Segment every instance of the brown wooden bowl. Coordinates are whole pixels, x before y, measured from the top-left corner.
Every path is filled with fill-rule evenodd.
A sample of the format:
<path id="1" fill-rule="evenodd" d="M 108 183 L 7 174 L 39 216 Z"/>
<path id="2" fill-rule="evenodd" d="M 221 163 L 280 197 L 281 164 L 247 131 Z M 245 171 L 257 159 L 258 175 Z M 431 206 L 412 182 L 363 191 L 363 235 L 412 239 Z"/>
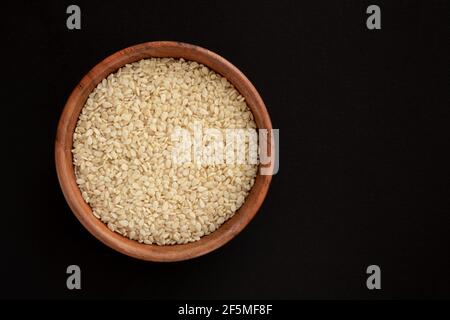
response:
<path id="1" fill-rule="evenodd" d="M 222 246 L 238 234 L 250 221 L 254 217 L 261 205 L 267 193 L 271 179 L 270 175 L 257 175 L 255 183 L 242 207 L 227 221 L 214 232 L 202 238 L 198 241 L 186 244 L 164 246 L 143 244 L 120 235 L 112 231 L 101 221 L 94 216 L 90 207 L 83 199 L 76 181 L 71 150 L 74 130 L 80 113 L 89 95 L 99 82 L 126 64 L 146 58 L 157 57 L 170 57 L 196 61 L 207 66 L 228 79 L 245 98 L 253 114 L 258 128 L 272 129 L 271 121 L 263 101 L 257 91 L 248 79 L 232 64 L 220 56 L 206 49 L 193 45 L 177 42 L 148 42 L 124 49 L 110 56 L 98 64 L 88 73 L 74 89 L 66 103 L 58 125 L 55 147 L 56 168 L 60 184 L 65 197 L 71 209 L 87 230 L 106 245 L 124 254 L 143 260 L 164 262 L 186 260 L 206 254 Z"/>

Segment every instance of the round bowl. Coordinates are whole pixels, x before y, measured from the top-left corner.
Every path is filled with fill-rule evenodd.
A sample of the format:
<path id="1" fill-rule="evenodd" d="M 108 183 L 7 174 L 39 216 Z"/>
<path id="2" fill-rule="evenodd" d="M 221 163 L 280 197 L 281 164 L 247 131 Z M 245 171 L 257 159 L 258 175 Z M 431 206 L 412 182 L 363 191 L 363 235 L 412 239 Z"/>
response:
<path id="1" fill-rule="evenodd" d="M 203 64 L 218 73 L 227 78 L 244 97 L 253 114 L 258 128 L 272 129 L 270 118 L 263 101 L 255 88 L 242 72 L 222 57 L 206 49 L 193 45 L 177 42 L 149 42 L 130 47 L 113 54 L 95 66 L 91 71 L 87 73 L 73 91 L 65 104 L 58 126 L 55 147 L 55 156 L 57 173 L 61 187 L 67 202 L 75 215 L 86 229 L 98 239 L 108 246 L 126 255 L 143 260 L 164 262 L 186 260 L 206 254 L 222 246 L 233 238 L 244 229 L 257 212 L 266 196 L 272 176 L 258 174 L 254 184 L 245 202 L 233 217 L 220 226 L 217 230 L 195 242 L 184 244 L 163 246 L 144 244 L 131 240 L 112 231 L 101 221 L 94 216 L 90 207 L 83 199 L 76 181 L 71 150 L 74 130 L 80 113 L 89 95 L 99 82 L 125 65 L 145 58 L 162 57 L 182 58 Z M 268 142 L 270 151 L 270 143 L 271 139 L 269 134 Z"/>

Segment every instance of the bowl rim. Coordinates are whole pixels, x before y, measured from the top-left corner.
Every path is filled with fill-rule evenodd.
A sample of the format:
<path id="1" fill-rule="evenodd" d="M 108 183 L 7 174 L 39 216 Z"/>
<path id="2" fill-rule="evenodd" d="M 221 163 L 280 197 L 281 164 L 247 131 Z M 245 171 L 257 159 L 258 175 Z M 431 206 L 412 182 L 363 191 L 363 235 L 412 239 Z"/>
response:
<path id="1" fill-rule="evenodd" d="M 243 230 L 254 217 L 263 203 L 269 188 L 272 176 L 257 174 L 254 184 L 244 203 L 238 211 L 215 231 L 208 235 L 202 237 L 197 241 L 185 244 L 167 245 L 143 244 L 112 231 L 99 219 L 94 216 L 90 207 L 84 200 L 76 182 L 72 156 L 72 143 L 73 133 L 79 114 L 84 106 L 88 96 L 101 80 L 124 65 L 146 58 L 157 57 L 166 57 L 181 58 L 201 63 L 227 78 L 245 98 L 254 116 L 258 128 L 269 129 L 269 135 L 268 142 L 270 150 L 272 124 L 265 105 L 257 90 L 246 76 L 237 68 L 223 57 L 209 50 L 195 45 L 172 41 L 154 41 L 134 45 L 118 51 L 109 56 L 96 65 L 87 73 L 73 90 L 65 104 L 58 124 L 55 142 L 55 162 L 57 174 L 61 189 L 68 204 L 74 214 L 84 227 L 99 240 L 111 248 L 123 254 L 142 260 L 157 262 L 169 262 L 187 260 L 207 254 L 221 247 L 232 239 Z"/>

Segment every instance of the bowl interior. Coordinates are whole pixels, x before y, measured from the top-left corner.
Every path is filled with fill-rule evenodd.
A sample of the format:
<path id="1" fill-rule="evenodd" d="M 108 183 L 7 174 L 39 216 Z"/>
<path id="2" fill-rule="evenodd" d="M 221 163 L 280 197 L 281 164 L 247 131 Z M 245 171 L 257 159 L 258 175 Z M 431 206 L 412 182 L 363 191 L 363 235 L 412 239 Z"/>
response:
<path id="1" fill-rule="evenodd" d="M 91 91 L 106 77 L 125 65 L 145 58 L 162 57 L 182 58 L 198 62 L 207 66 L 211 69 L 227 78 L 245 98 L 247 103 L 253 114 L 258 128 L 272 129 L 272 125 L 265 106 L 260 96 L 252 84 L 237 68 L 220 56 L 208 50 L 192 45 L 176 42 L 149 42 L 124 49 L 108 57 L 93 68 L 81 81 L 73 91 L 65 106 L 59 122 L 55 146 L 55 155 L 57 172 L 61 187 L 68 203 L 74 213 L 83 225 L 96 237 L 110 247 L 122 253 L 139 259 L 151 261 L 176 261 L 190 259 L 211 252 L 226 243 L 241 231 L 255 215 L 262 203 L 267 193 L 271 179 L 270 175 L 257 175 L 255 183 L 241 208 L 227 221 L 215 231 L 195 242 L 184 244 L 162 246 L 142 244 L 113 232 L 102 222 L 93 215 L 90 206 L 85 202 L 77 185 L 72 160 L 72 140 L 78 117 Z M 270 149 L 270 134 L 269 136 L 269 151 Z"/>

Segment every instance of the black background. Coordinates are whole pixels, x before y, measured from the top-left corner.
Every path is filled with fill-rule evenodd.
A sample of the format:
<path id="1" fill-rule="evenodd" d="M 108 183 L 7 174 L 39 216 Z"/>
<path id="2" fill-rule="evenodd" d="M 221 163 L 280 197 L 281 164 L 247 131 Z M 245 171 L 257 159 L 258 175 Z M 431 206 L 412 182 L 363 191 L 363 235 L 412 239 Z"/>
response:
<path id="1" fill-rule="evenodd" d="M 149 298 L 153 299 L 242 298 L 450 298 L 449 173 L 449 98 L 448 1 L 165 1 L 71 1 L 2 3 L 2 168 L 2 216 L 0 224 L 0 298 Z M 195 260 L 166 264 L 142 262 L 119 254 L 100 243 L 81 226 L 65 202 L 56 177 L 53 152 L 57 122 L 67 97 L 85 73 L 103 58 L 127 46 L 154 40 L 177 40 L 202 46 L 218 53 L 233 63 L 249 77 L 265 100 L 275 128 L 280 128 L 280 170 L 258 215 L 240 235 L 221 249 Z M 82 8 L 82 29 L 70 31 L 66 29 L 66 7 L 73 2 Z M 76 264 L 82 268 L 82 291 L 66 290 L 66 266 Z M 366 266 L 378 264 L 382 271 L 382 290 L 369 291 L 366 287 Z M 366 7 L 377 3 L 382 9 L 382 29 L 371 31 L 366 28 Z"/>

